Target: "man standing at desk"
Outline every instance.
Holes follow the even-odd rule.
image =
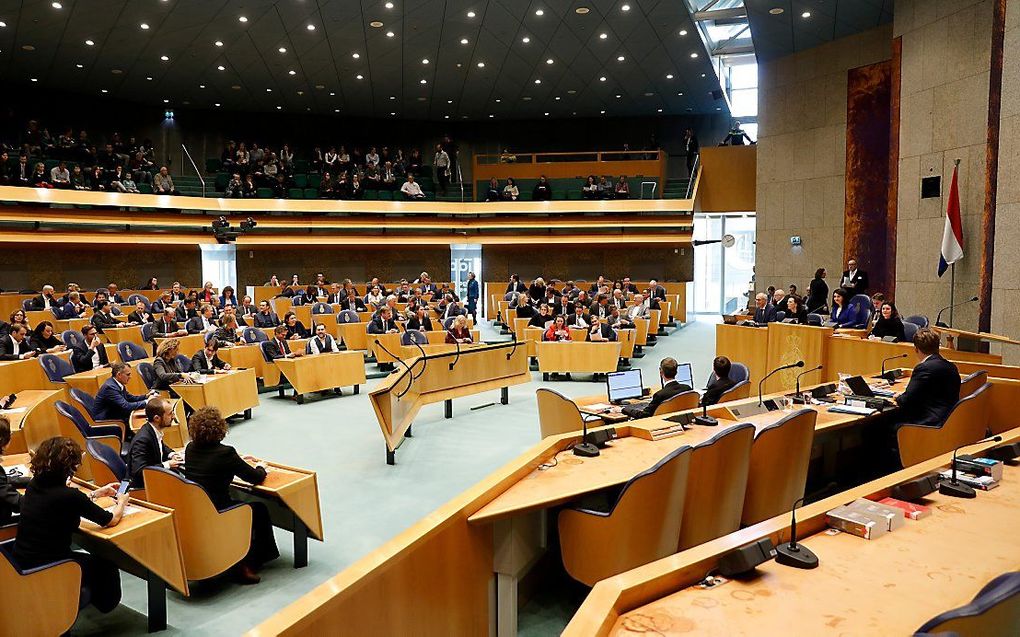
[[[895,399],[900,408],[899,422],[934,427],[940,427],[960,398],[960,377],[956,365],[939,355],[940,337],[938,333],[928,328],[920,328],[913,339],[915,351],[920,362],[914,367],[906,390]]]
[[[668,357],[660,361],[659,372],[662,385],[661,389],[654,393],[650,401],[646,403],[636,403],[624,406],[622,410],[623,414],[635,419],[649,417],[653,415],[660,404],[669,399],[681,393],[692,390],[692,388],[677,381],[678,364],[675,359]]]
[[[848,291],[851,297],[860,294],[866,294],[868,287],[868,278],[867,273],[858,269],[858,265],[855,258],[850,258],[847,264],[847,270],[843,272],[840,286]]]

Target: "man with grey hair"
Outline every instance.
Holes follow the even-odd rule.
[[[754,323],[764,324],[776,321],[776,311],[775,306],[770,303],[766,294],[762,293],[758,293],[755,298],[755,302],[756,308],[754,312]]]

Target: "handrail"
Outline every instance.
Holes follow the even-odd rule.
[[[689,182],[685,194],[685,199],[690,199],[692,190],[694,186],[696,176],[700,171],[700,153],[697,153],[693,164],[689,178]]]
[[[465,194],[461,163],[459,159],[459,150],[455,151],[456,159],[456,177],[460,188],[461,194],[461,202],[463,203],[465,200]]]
[[[618,150],[590,151],[544,152],[522,152],[508,153],[514,160],[504,163],[530,164],[543,163],[542,158],[577,157],[574,161],[585,162],[593,161],[597,162],[622,161],[660,161],[664,159],[664,151],[660,150],[622,149]],[[474,163],[482,165],[498,164],[505,153],[497,153],[493,154],[474,154]],[[558,161],[553,158],[546,161]]]
[[[185,155],[191,164],[195,171],[199,179],[202,186],[202,197],[205,198],[206,196],[206,183],[204,178],[199,170],[185,144],[182,143],[181,146]]]

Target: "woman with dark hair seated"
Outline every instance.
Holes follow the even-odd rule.
[[[51,321],[41,321],[32,332],[30,343],[32,348],[41,354],[44,353],[55,353],[63,351],[67,348],[60,339],[56,335]]]
[[[237,504],[230,496],[230,486],[235,476],[251,484],[262,484],[267,476],[266,465],[250,456],[240,456],[235,449],[222,443],[227,431],[227,424],[216,407],[201,407],[188,419],[188,429],[191,439],[185,450],[184,476],[203,487],[218,510],[223,510]],[[249,503],[252,509],[251,543],[248,553],[236,566],[236,575],[242,584],[257,584],[261,578],[255,573],[263,564],[279,557],[268,508],[262,502]]]
[[[565,322],[565,317],[561,315],[557,315],[543,335],[543,340],[548,341],[571,341],[572,339],[570,331]]]
[[[887,301],[881,305],[881,316],[877,319],[871,332],[868,339],[881,339],[885,337],[894,337],[897,342],[901,342],[906,341],[905,331],[903,323],[894,303]]]
[[[836,323],[836,327],[851,327],[858,322],[858,312],[855,307],[849,305],[850,297],[849,293],[843,288],[837,288],[833,293],[833,305],[830,316],[830,321]]]
[[[81,588],[89,590],[91,604],[106,614],[118,607],[121,597],[120,574],[116,565],[96,556],[72,550],[72,536],[84,519],[103,527],[116,526],[122,518],[128,499],[127,494],[117,496],[117,482],[89,492],[67,484],[82,462],[83,451],[76,442],[64,437],[55,437],[42,441],[31,460],[30,468],[33,475],[21,503],[14,555],[20,569],[29,569],[69,558],[78,563],[82,571]],[[116,498],[111,512],[103,507],[111,504],[110,498]]]
[[[796,296],[788,296],[785,311],[785,319],[793,319],[791,322],[804,325],[808,325],[807,311],[804,306],[801,298]]]

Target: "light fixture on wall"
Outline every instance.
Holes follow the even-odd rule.
[[[795,235],[790,237],[790,242],[791,246],[798,247],[802,245],[802,239],[800,235]]]

